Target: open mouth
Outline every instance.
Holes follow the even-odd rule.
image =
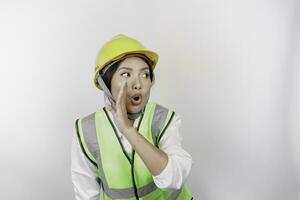
[[[139,105],[140,104],[142,100],[142,96],[139,94],[137,95],[135,95],[131,97],[131,103],[134,105]]]

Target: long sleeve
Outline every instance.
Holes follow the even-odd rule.
[[[75,194],[75,199],[78,200],[95,200],[99,199],[100,189],[99,183],[96,180],[95,174],[96,170],[96,167],[86,158],[81,149],[76,133],[75,132],[72,138],[71,159],[71,175],[73,187]]]
[[[162,138],[159,144],[159,148],[165,152],[168,156],[168,162],[164,170],[158,175],[153,177],[155,184],[160,188],[165,190],[172,191],[180,188],[185,182],[188,176],[191,169],[192,163],[192,159],[191,155],[184,150],[181,145],[182,137],[179,131],[179,127],[181,126],[181,116],[176,114],[175,114],[170,124]]]

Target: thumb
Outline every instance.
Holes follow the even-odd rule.
[[[113,113],[114,115],[115,111],[115,110],[112,106],[107,104],[106,107],[106,109]]]

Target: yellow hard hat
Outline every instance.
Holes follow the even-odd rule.
[[[153,71],[158,60],[158,54],[152,51],[146,49],[140,42],[135,39],[134,39],[122,34],[117,34],[119,35],[114,36],[111,40],[105,43],[98,52],[96,58],[95,70],[94,77],[94,83],[97,88],[101,90],[103,90],[99,84],[97,80],[98,74],[99,76],[99,71],[104,68],[107,64],[111,62],[119,59],[126,55],[131,54],[136,54],[134,53],[142,54],[148,57],[152,62],[152,63],[151,67]]]

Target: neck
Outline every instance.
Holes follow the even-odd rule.
[[[131,126],[133,126],[134,122],[134,120],[131,120],[129,119]]]
[[[141,115],[142,111],[141,111],[137,113],[128,113],[127,111],[127,115],[129,120],[133,120],[133,121],[139,117]]]

